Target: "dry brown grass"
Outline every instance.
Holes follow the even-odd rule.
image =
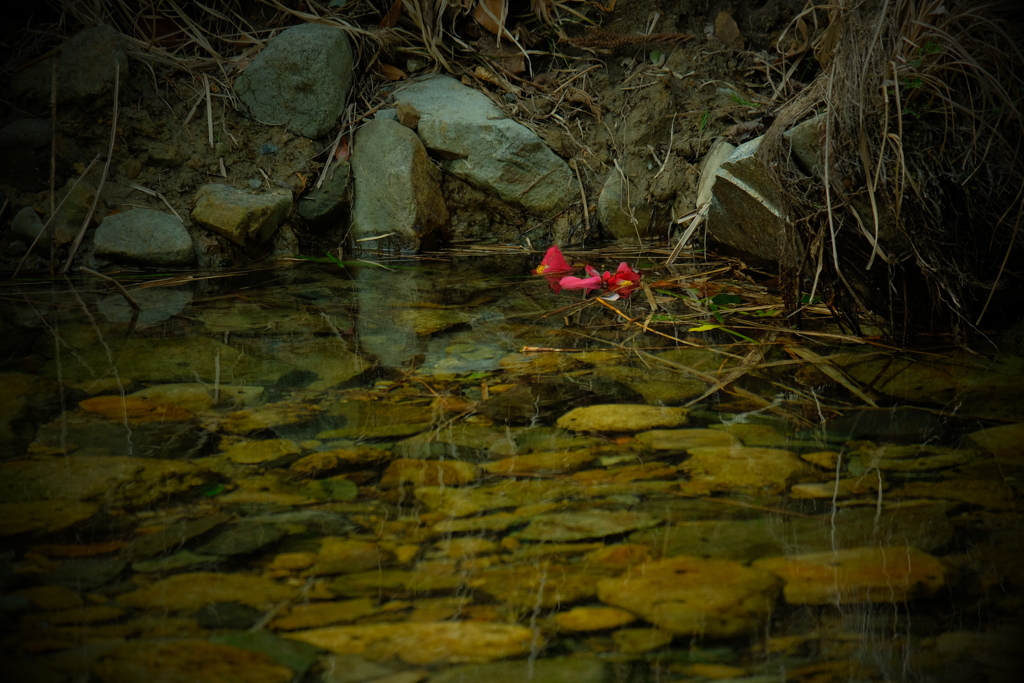
[[[761,149],[764,157],[784,164],[788,153],[782,131],[817,112],[823,115],[821,155],[825,178],[809,180],[780,172],[777,180],[786,191],[795,239],[788,265],[791,282],[809,276],[854,327],[858,310],[885,312],[893,328],[941,327],[965,334],[986,314],[988,297],[997,289],[1010,251],[1014,248],[1015,221],[1019,221],[1024,174],[1019,158],[1024,137],[1021,95],[1024,90],[1024,60],[1017,40],[999,14],[1007,5],[941,1],[881,0],[862,4],[842,0],[827,7],[809,5],[784,39],[796,38],[783,51],[791,61],[816,59],[823,69],[811,85],[783,106]]]

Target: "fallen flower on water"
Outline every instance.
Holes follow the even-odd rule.
[[[609,275],[606,271],[605,288],[612,293],[616,293],[621,297],[625,297],[640,287],[640,283],[641,275],[630,267],[627,263],[621,262],[615,274]]]
[[[595,269],[590,266],[586,266],[586,271],[589,277],[583,278],[572,276],[566,276],[561,278],[558,283],[561,289],[572,290],[594,290],[603,288],[603,277]]]
[[[567,274],[572,273],[572,269],[566,261],[560,249],[557,245],[553,245],[547,251],[539,266],[532,271],[533,274],[545,276],[552,290],[556,293],[560,292],[562,288],[558,282]]]
[[[572,267],[567,263],[558,245],[549,248],[539,266],[531,272],[546,278],[552,290],[557,294],[562,290],[582,290],[587,291],[604,290],[608,298],[614,299],[626,297],[640,287],[641,274],[622,261],[614,274],[606,271],[602,274],[589,265],[585,267],[587,277],[582,278],[571,275]]]

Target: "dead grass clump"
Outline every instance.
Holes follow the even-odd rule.
[[[884,313],[894,329],[948,328],[962,336],[992,313],[990,298],[1006,279],[1005,264],[1012,249],[1024,199],[1024,166],[1020,162],[1024,132],[1020,97],[1024,87],[1024,59],[1013,27],[1000,17],[1006,5],[912,0],[876,0],[865,3],[842,0],[827,7],[809,6],[794,24],[794,34],[807,36],[816,19],[819,28],[789,57],[799,59],[813,54],[823,69],[813,83],[783,106],[760,151],[769,162],[786,167],[789,148],[781,134],[794,123],[820,113],[822,177],[796,182],[781,169],[777,178],[786,195],[790,215],[803,217],[792,224],[800,243],[808,246],[789,264],[793,278],[810,277],[854,326],[856,310]]]

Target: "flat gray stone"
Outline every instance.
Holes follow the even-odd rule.
[[[97,256],[113,261],[160,267],[178,267],[191,265],[196,259],[191,238],[181,221],[171,214],[151,209],[137,208],[107,217],[95,232],[94,242]]]
[[[235,81],[235,92],[252,117],[264,123],[283,124],[291,131],[309,138],[317,138],[328,132],[342,112],[352,80],[353,58],[348,36],[341,30],[317,24],[305,24],[290,28],[277,35]]]
[[[277,231],[282,221],[287,217],[292,205],[291,191],[279,189],[263,194],[255,194],[222,184],[208,184],[199,188],[194,197],[191,218],[195,224],[222,236],[243,247],[266,243]]]
[[[367,122],[356,134],[355,149],[351,159],[355,190],[355,198],[352,216],[352,231],[357,238],[391,233],[393,242],[406,249],[430,248],[445,238],[450,222],[450,216],[440,189],[439,174],[416,133],[394,121],[384,119]]]
[[[553,153],[538,136],[529,129],[509,118],[483,94],[448,76],[432,75],[414,81],[394,94],[396,102],[410,104],[420,112],[421,116],[417,130],[426,147],[441,160],[443,169],[486,191],[495,193],[504,201],[521,206],[535,214],[545,216],[557,214],[579,198],[574,176],[564,160]]]

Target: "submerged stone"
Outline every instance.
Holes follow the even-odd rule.
[[[508,507],[519,507],[525,505],[557,500],[577,495],[580,491],[579,484],[556,481],[535,480],[531,481],[511,480],[492,485],[467,488],[441,487],[419,487],[414,490],[415,497],[436,513],[454,517],[463,517],[490,510]]]
[[[685,451],[693,448],[714,447],[729,447],[741,444],[737,438],[726,432],[709,429],[677,429],[673,430],[655,430],[642,432],[636,435],[637,442],[652,450]]]
[[[224,683],[243,680],[249,683],[289,683],[294,677],[293,670],[277,664],[270,655],[203,640],[161,640],[157,641],[135,641],[126,643],[102,658],[92,668],[92,672],[104,683],[136,683],[149,680],[171,683]]]
[[[939,559],[910,547],[868,547],[784,557],[767,558],[754,562],[752,566],[772,572],[785,580],[784,595],[788,604],[842,604],[867,602],[878,603],[896,603],[919,597],[927,597],[946,587],[946,569]]]
[[[560,629],[571,631],[592,631],[616,628],[635,621],[638,617],[634,614],[625,610],[612,607],[577,607],[565,612],[561,612],[555,616],[555,621]]]
[[[364,446],[357,446],[352,448],[319,451],[303,457],[291,464],[290,469],[294,472],[307,476],[320,476],[338,470],[349,470],[380,467],[395,459],[395,454],[386,450]]]
[[[130,507],[149,505],[170,495],[185,492],[205,482],[204,470],[188,463],[168,460],[107,456],[72,456],[16,461],[0,465],[0,500],[13,501],[48,500],[91,501]]]
[[[673,427],[688,423],[689,410],[682,408],[678,408],[625,404],[605,404],[574,409],[560,418],[557,423],[558,427],[575,431],[622,431],[635,432],[652,429],[656,427]]]
[[[415,486],[459,486],[469,484],[479,479],[481,472],[480,468],[473,464],[457,460],[435,460],[401,459],[391,463],[381,479],[379,486],[383,489],[395,488],[405,484],[411,484]]]
[[[626,654],[640,654],[658,649],[667,645],[673,640],[675,634],[663,630],[650,628],[635,628],[631,629],[620,629],[611,634],[619,652]]]
[[[732,561],[682,556],[650,563],[634,568],[621,578],[605,579],[598,584],[598,596],[603,602],[634,612],[665,631],[679,635],[703,635],[711,637],[734,637],[763,628],[778,595],[781,582],[776,576],[766,571],[747,567]]]
[[[389,554],[378,547],[377,543],[333,537],[327,537],[323,541],[316,563],[310,570],[310,574],[335,574],[344,573],[349,574],[363,572],[381,565],[387,561]]]
[[[644,513],[621,511],[589,510],[578,512],[555,513],[540,515],[532,519],[528,526],[516,535],[520,539],[547,541],[552,542],[570,541],[603,537],[655,526],[661,523],[660,519]]]
[[[363,597],[350,600],[338,601],[305,603],[294,605],[283,612],[270,623],[270,628],[281,630],[292,630],[316,628],[346,622],[351,622],[373,614],[379,613],[382,609],[376,605],[376,601],[368,597]]]
[[[267,655],[278,664],[286,667],[294,672],[297,678],[301,678],[314,664],[320,652],[318,648],[290,639],[280,637],[265,631],[238,631],[212,635],[208,642],[225,645]]]
[[[945,546],[953,537],[955,529],[947,517],[949,504],[933,504],[887,507],[878,515],[875,508],[855,507],[838,509],[835,514],[807,517],[784,516],[780,518],[761,516],[755,519],[670,520],[665,526],[636,532],[629,537],[631,541],[659,549],[665,556],[684,555],[725,558],[744,562],[784,553],[793,547],[813,552],[886,543],[891,538],[912,538],[916,546],[926,551]]]
[[[118,596],[117,601],[122,605],[146,609],[161,609],[169,611],[179,611],[198,610],[212,603],[227,602],[236,602],[261,609],[269,609],[273,604],[294,596],[298,589],[262,577],[251,575],[198,572],[179,574],[159,581],[150,586]]]
[[[516,625],[464,621],[460,622],[373,624],[361,626],[330,627],[290,633],[287,637],[303,641],[338,654],[365,654],[369,659],[382,660],[398,657],[409,664],[426,665],[437,663],[482,662],[525,654],[539,640],[532,629]]]
[[[690,458],[681,464],[680,469],[690,475],[692,482],[706,484],[715,490],[751,489],[768,493],[780,493],[793,483],[819,480],[822,476],[816,469],[799,459],[795,453],[786,450],[737,446],[689,448]]]
[[[303,451],[302,447],[293,441],[286,439],[265,439],[263,440],[248,440],[232,444],[222,451],[220,455],[234,462],[242,464],[256,464],[276,460],[284,456],[297,454]]]
[[[502,566],[487,569],[467,580],[468,585],[510,605],[522,608],[534,609],[538,606],[548,608],[593,597],[596,593],[598,581],[608,574],[603,572],[590,570],[578,565],[552,563],[539,565],[529,564]]]
[[[99,512],[100,504],[75,501],[50,500],[48,501],[28,501],[13,503],[0,503],[0,536],[10,536],[25,533],[47,534],[63,530],[89,518]]]
[[[480,464],[481,469],[492,474],[507,474],[551,471],[556,472],[570,472],[578,469],[592,462],[598,456],[590,449],[577,451],[541,453],[533,453],[515,456],[501,460]]]
[[[849,455],[847,470],[854,475],[860,475],[873,468],[886,471],[912,472],[945,469],[990,458],[988,454],[975,449],[959,449],[919,444],[902,446],[889,444],[878,446],[870,442],[852,442],[847,445],[853,451]]]
[[[921,481],[909,482],[889,493],[890,497],[898,500],[903,499],[926,498],[958,501],[996,510],[1006,510],[1018,508],[1020,504],[1020,495],[1001,481],[959,478],[940,481]]]

